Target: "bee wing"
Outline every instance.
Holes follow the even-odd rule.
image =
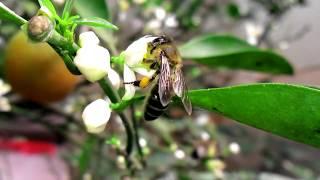
[[[190,116],[192,112],[192,107],[191,102],[187,94],[187,88],[186,84],[181,68],[175,68],[174,73],[173,87],[175,94],[181,98],[183,104],[185,109]]]
[[[172,96],[172,82],[170,69],[170,65],[168,59],[165,55],[162,54],[160,57],[161,59],[161,65],[159,79],[159,89],[158,91],[160,99],[161,104],[164,106],[168,105]]]

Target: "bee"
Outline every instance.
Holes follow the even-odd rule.
[[[147,97],[144,114],[144,119],[148,121],[154,120],[158,118],[164,111],[167,107],[170,102],[171,98],[175,95],[180,97],[186,111],[190,115],[192,111],[192,106],[187,94],[187,88],[185,80],[183,75],[182,68],[182,61],[181,57],[177,48],[169,37],[163,35],[156,38],[148,44],[148,52],[143,60],[144,63],[149,65],[151,70],[152,69],[156,70],[155,74],[150,78],[146,77],[131,83],[134,85],[143,88],[147,87],[152,81],[156,81],[150,92],[150,95]]]

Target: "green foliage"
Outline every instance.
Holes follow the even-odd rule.
[[[254,84],[250,85],[246,85],[222,88],[195,90],[189,93],[193,106],[217,112],[247,125],[258,128],[283,137],[317,147],[320,147],[320,109],[320,90],[303,86],[283,84]]]
[[[229,16],[235,19],[237,19],[241,17],[241,15],[238,5],[234,3],[229,3],[226,8],[226,10]]]
[[[18,25],[22,25],[27,22],[25,21],[27,20],[25,20],[14,12],[8,8],[2,3],[0,1],[0,20],[3,20],[12,22]]]
[[[111,138],[107,140],[106,141],[105,143],[109,145],[115,146],[116,148],[120,149],[121,145],[121,142],[119,138],[115,136],[111,136],[113,137],[109,137]]]
[[[224,67],[234,69],[243,69],[263,72],[277,74],[293,74],[293,67],[289,64],[285,58],[271,51],[263,50],[256,48],[241,40],[234,37],[229,36],[215,35],[207,35],[195,38],[180,47],[180,51],[183,58],[187,59],[191,59],[199,63],[207,65],[210,67]]]
[[[63,12],[62,15],[62,19],[67,19],[70,15],[70,13],[72,9],[74,2],[74,0],[67,0],[64,6]]]
[[[91,157],[94,151],[94,148],[97,143],[97,139],[92,136],[89,136],[82,145],[80,154],[78,158],[78,166],[80,170],[81,173],[84,173],[87,169],[90,164]]]
[[[54,6],[51,1],[52,0],[38,0],[39,4],[40,4],[41,8],[44,8],[50,12],[53,18],[57,18],[58,16]]]
[[[93,0],[89,2],[86,0],[76,0],[74,5],[77,11],[81,16],[86,18],[93,17],[97,17],[105,19],[109,19],[110,17],[109,11],[107,6],[104,0]]]
[[[79,25],[83,25],[95,27],[107,28],[109,29],[118,30],[118,27],[114,25],[108,21],[104,19],[96,17],[90,17],[92,18],[88,17],[90,18],[86,18],[75,20],[74,22]]]

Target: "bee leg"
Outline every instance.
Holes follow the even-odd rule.
[[[158,69],[159,67],[158,61],[157,63],[156,61],[154,62],[150,65],[150,69]]]
[[[147,77],[143,77],[139,80],[138,80],[131,82],[124,82],[124,84],[132,84],[137,87],[144,88],[145,88],[150,85],[153,80],[155,79],[158,74],[158,70],[151,78]]]
[[[131,84],[137,87],[141,87],[139,85],[141,80],[135,80],[137,81],[129,82],[125,82],[122,84]]]
[[[137,87],[144,88],[145,88],[151,83],[152,79],[153,78],[143,77],[139,80],[138,80],[131,82],[124,82],[124,84],[132,84]]]

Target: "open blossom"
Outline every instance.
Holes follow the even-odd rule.
[[[105,48],[99,45],[99,40],[97,36],[91,31],[82,33],[79,37],[79,41],[81,48],[77,52],[77,54],[74,60],[75,65],[77,66],[81,73],[85,76],[87,80],[91,82],[95,82],[101,79],[110,73],[109,79],[113,82],[114,87],[119,87],[120,83],[120,78],[118,74],[111,68],[110,63],[110,56],[109,51]]]
[[[86,127],[88,132],[93,133],[99,133],[103,132],[104,129],[110,118],[111,114],[111,110],[109,102],[106,101],[101,99],[98,99],[87,105],[82,114],[82,118],[84,123]]]
[[[145,36],[135,41],[127,47],[127,48],[123,53],[125,59],[124,68],[124,82],[132,82],[136,80],[136,77],[134,73],[135,72],[144,76],[151,77],[155,72],[156,71],[151,69],[142,62],[144,58],[148,52],[148,44],[158,37],[148,35],[150,36]],[[135,87],[131,84],[126,84],[125,87],[126,92],[122,99],[124,100],[128,100],[132,98],[134,96],[135,92]]]

